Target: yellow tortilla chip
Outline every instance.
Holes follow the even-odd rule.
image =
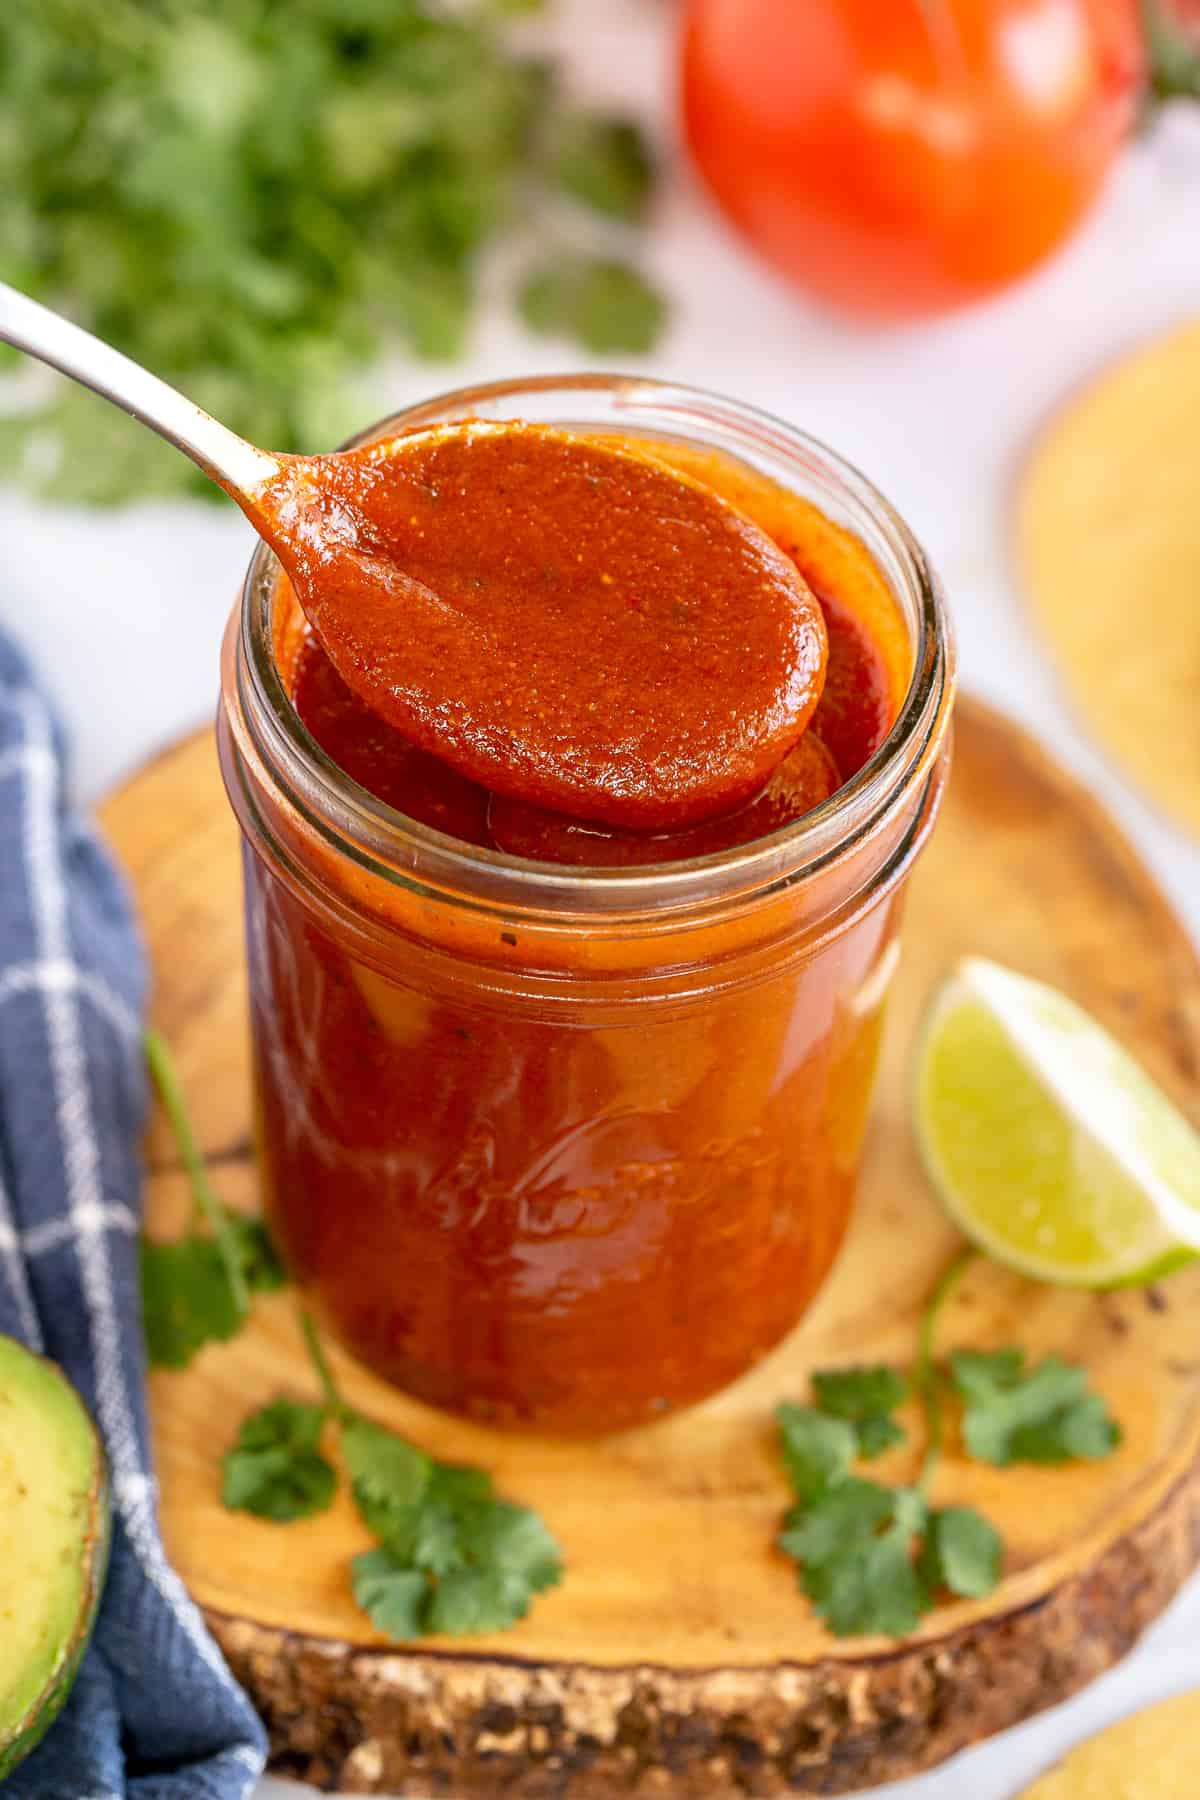
[[[1130,776],[1178,820],[1200,834],[1200,320],[1144,346],[1109,369],[1050,421],[1029,456],[1018,495],[1019,555],[1036,620],[1087,728]]]
[[[1019,1800],[1196,1800],[1200,1790],[1200,1691],[1176,1697],[1125,1720],[1072,1751],[1062,1763],[1026,1790]]]

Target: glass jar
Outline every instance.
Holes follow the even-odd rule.
[[[339,1338],[376,1371],[424,1401],[498,1423],[553,1432],[598,1433],[635,1424],[714,1392],[746,1370],[795,1326],[828,1272],[849,1220],[905,881],[934,818],[945,767],[953,662],[937,582],[903,522],[861,476],[805,435],[735,402],[653,381],[595,376],[501,384],[451,394],[387,420],[364,437],[461,417],[518,418],[676,441],[731,456],[808,499],[866,549],[892,593],[911,646],[912,682],[892,732],[867,765],[816,812],[756,843],[669,866],[586,870],[537,864],[464,844],[397,814],[342,774],[300,724],[277,661],[291,601],[272,556],[260,547],[226,636],[218,739],[225,782],[243,833],[257,1144],[266,1208],[290,1268]]]

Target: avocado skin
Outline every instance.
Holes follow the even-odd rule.
[[[89,1518],[85,1544],[89,1559],[87,1585],[69,1642],[55,1675],[23,1718],[6,1730],[0,1727],[0,1784],[39,1743],[63,1707],[73,1685],[93,1631],[104,1584],[111,1543],[111,1498],[107,1461],[99,1434],[81,1397],[71,1388],[95,1445],[95,1472],[89,1495]],[[71,1386],[61,1369],[46,1358],[37,1359],[47,1363],[61,1382]],[[21,1346],[31,1358],[36,1354]]]

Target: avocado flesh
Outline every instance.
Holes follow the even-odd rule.
[[[0,1781],[39,1740],[66,1698],[94,1623],[107,1556],[109,1517],[107,1475],[101,1443],[84,1405],[59,1368],[0,1335]]]

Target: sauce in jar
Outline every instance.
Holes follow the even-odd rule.
[[[925,784],[818,901],[806,885],[777,884],[752,919],[731,906],[682,918],[670,907],[635,938],[608,915],[576,924],[569,897],[588,869],[634,876],[753,847],[837,798],[888,738],[910,683],[913,636],[882,569],[862,541],[810,502],[737,460],[679,441],[653,441],[651,451],[726,497],[794,560],[820,604],[829,646],[823,693],[805,731],[758,793],[726,815],[660,833],[565,816],[479,786],[375,718],[338,678],[280,578],[271,607],[274,658],[303,728],[345,778],[474,859],[522,857],[566,883],[567,929],[561,933],[459,901],[403,869],[378,882],[289,816],[276,834],[245,811],[246,733],[222,741],[227,780],[247,833],[247,907],[259,1139],[268,1209],[289,1265],[341,1339],[375,1370],[425,1401],[499,1423],[574,1434],[625,1428],[715,1391],[763,1356],[796,1322],[828,1271],[849,1218],[898,920],[898,887],[933,813],[944,709],[920,762]]]

